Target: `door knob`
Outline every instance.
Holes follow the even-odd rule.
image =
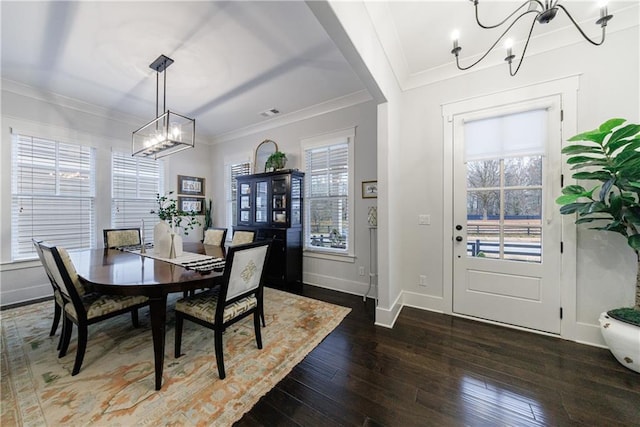
[[[463,238],[462,236],[458,236],[454,239],[458,242],[460,242],[464,239]]]
[[[458,231],[462,230],[462,226],[460,225],[456,225],[455,229],[456,227],[456,231],[457,229]]]

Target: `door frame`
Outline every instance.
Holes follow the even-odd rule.
[[[560,151],[568,137],[577,133],[577,93],[579,86],[579,75],[567,77],[449,103],[442,105],[443,129],[443,247],[443,312],[457,317],[467,317],[453,312],[453,171],[453,160],[454,138],[453,119],[454,115],[530,101],[555,95],[559,95],[564,118],[560,121],[561,143]],[[561,239],[564,243],[561,265],[560,299],[563,312],[560,327],[560,337],[575,341],[577,321],[576,308],[577,303],[576,270],[576,227],[572,219],[561,216]],[[496,322],[470,317],[475,320],[542,334],[546,333]],[[571,175],[570,169],[563,160],[561,164],[561,172],[567,181]]]

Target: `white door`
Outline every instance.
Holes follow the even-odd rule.
[[[453,243],[453,312],[551,333],[560,333],[561,220],[558,207],[553,200],[560,194],[561,154],[560,95],[532,101],[454,116]]]

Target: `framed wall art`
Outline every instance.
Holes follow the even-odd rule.
[[[362,198],[377,198],[377,181],[363,181],[362,184]]]
[[[193,213],[197,215],[200,215],[204,214],[204,204],[205,200],[204,198],[188,197],[182,197],[178,196],[178,207],[180,211],[186,212]]]
[[[205,178],[178,175],[178,194],[190,195],[204,197],[205,189]]]

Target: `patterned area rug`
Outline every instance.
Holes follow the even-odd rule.
[[[140,310],[141,328],[133,328],[128,314],[90,326],[87,350],[80,373],[74,377],[70,375],[75,357],[76,328],[66,356],[58,360],[56,349],[60,331],[53,337],[48,336],[53,316],[53,302],[49,301],[1,312],[2,339],[1,366],[1,426],[109,425],[114,426],[148,425],[206,425],[227,426],[238,420],[336,327],[348,313],[350,309],[265,287],[265,313],[267,326],[262,329],[263,349],[257,350],[251,316],[229,328],[224,336],[226,380],[218,379],[212,331],[185,320],[181,358],[174,358],[174,325],[173,306],[179,295],[169,297],[165,360],[162,390],[155,392],[152,341],[147,308]]]

